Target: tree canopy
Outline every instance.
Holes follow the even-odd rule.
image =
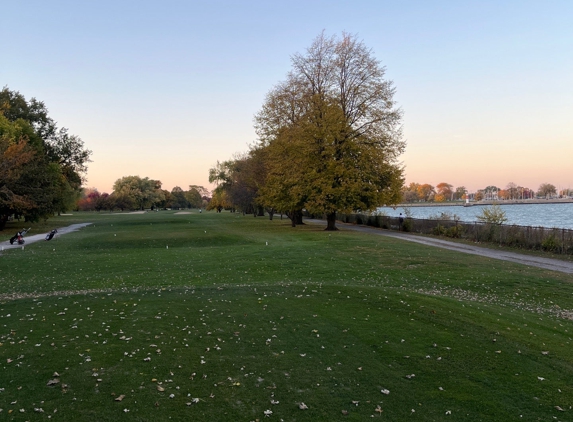
[[[117,206],[122,209],[127,208],[136,208],[142,210],[146,208],[153,208],[159,203],[164,200],[165,197],[161,188],[162,184],[160,181],[149,179],[148,177],[142,178],[138,176],[126,176],[119,179],[114,183],[112,196],[124,206]]]
[[[55,212],[63,212],[72,208],[79,197],[82,182],[91,153],[85,146],[79,137],[69,134],[66,128],[58,129],[55,122],[49,117],[45,104],[33,98],[29,101],[21,94],[4,87],[0,93],[0,231],[10,216],[22,216],[28,221],[36,221],[41,218],[47,218]]]
[[[557,189],[553,184],[547,183],[543,183],[539,186],[537,194],[538,196],[547,198],[557,194]]]
[[[210,171],[210,181],[220,181],[219,188],[226,190],[228,199],[234,202],[233,189],[239,184],[235,176],[246,172],[240,167],[249,167],[249,177],[238,178],[248,180],[240,191],[244,194],[250,191],[249,202],[288,213],[293,221],[303,208],[312,213],[326,214],[328,223],[327,229],[334,230],[336,212],[349,212],[355,210],[370,210],[385,204],[390,205],[398,202],[403,181],[403,170],[396,161],[406,146],[402,140],[401,125],[402,113],[393,100],[394,90],[393,84],[384,78],[385,70],[367,47],[353,35],[343,34],[341,38],[325,36],[323,32],[314,41],[304,54],[295,54],[292,58],[292,68],[285,81],[279,82],[268,94],[259,113],[255,117],[255,127],[259,140],[247,157],[219,164]]]

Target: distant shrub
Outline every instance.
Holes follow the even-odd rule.
[[[543,250],[547,251],[554,252],[559,250],[561,246],[560,243],[553,234],[543,240],[541,246]]]
[[[460,217],[454,213],[446,212],[441,212],[441,213],[429,216],[428,219],[435,220],[444,220],[449,221],[453,220],[456,221],[460,221]]]
[[[504,224],[507,220],[506,213],[502,210],[500,206],[495,204],[490,207],[487,207],[482,210],[482,213],[476,216],[477,220],[482,222],[492,224]]]
[[[464,226],[462,225],[458,225],[450,227],[446,231],[446,236],[453,238],[461,238],[465,230]]]
[[[405,232],[411,232],[413,227],[413,223],[411,219],[407,218],[406,218],[403,223],[402,226],[402,230]]]
[[[381,216],[381,217],[385,216],[389,216],[388,215],[386,211],[386,210],[377,209],[377,210],[372,213],[372,215],[377,216]]]

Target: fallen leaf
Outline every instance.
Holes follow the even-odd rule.
[[[126,396],[122,394],[122,395],[119,396],[115,398],[115,401],[121,402],[125,397]]]

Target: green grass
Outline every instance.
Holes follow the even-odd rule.
[[[265,411],[272,410],[269,420],[363,420],[371,417],[397,421],[409,419],[435,421],[571,420],[573,401],[572,276],[376,236],[342,231],[330,234],[313,225],[291,228],[287,220],[255,218],[226,213],[182,214],[162,212],[139,215],[79,214],[50,220],[43,230],[86,220],[95,223],[77,232],[5,252],[0,259],[0,419],[17,420],[205,420],[266,420]],[[56,377],[60,382],[52,387],[46,384]]]

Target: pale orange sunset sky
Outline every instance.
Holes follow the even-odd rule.
[[[407,148],[401,159],[406,169],[406,181],[435,184],[445,182],[474,191],[492,184],[503,188],[510,182],[534,189],[544,182],[573,189],[573,123],[573,24],[573,1],[437,1],[331,0],[275,2],[263,1],[164,1],[81,2],[57,1],[10,2],[2,7],[4,16],[27,16],[25,32],[19,19],[5,19],[0,27],[0,35],[5,41],[0,67],[1,85],[45,102],[53,119],[81,138],[93,154],[86,185],[110,193],[115,179],[133,174],[161,180],[165,189],[193,184],[208,186],[208,169],[256,140],[252,120],[272,86],[285,78],[292,53],[303,52],[323,29],[327,35],[339,35],[343,31],[358,35],[387,69],[386,76],[395,82],[397,100],[404,113],[404,132]]]

